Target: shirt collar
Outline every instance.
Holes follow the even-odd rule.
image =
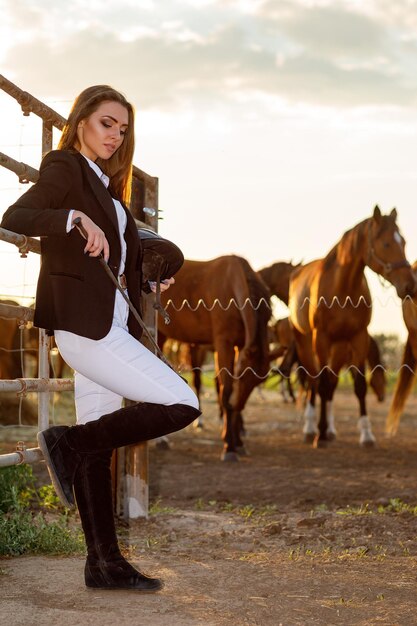
[[[97,175],[105,186],[107,188],[109,185],[110,180],[108,176],[104,173],[102,171],[98,165],[93,161],[81,153],[80,153],[86,160],[91,168]]]

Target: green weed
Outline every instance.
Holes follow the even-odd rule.
[[[149,509],[149,515],[167,514],[171,514],[175,513],[179,510],[178,509],[168,506],[163,506],[161,503],[161,498],[156,500],[150,504]]]
[[[369,504],[367,503],[365,504],[361,504],[360,506],[356,507],[350,507],[349,505],[344,509],[340,509],[336,511],[336,514],[341,515],[370,515],[374,512],[369,508]]]
[[[0,555],[15,556],[28,553],[35,554],[67,554],[84,552],[85,546],[81,531],[70,529],[68,511],[53,498],[49,488],[36,490],[32,469],[28,464],[20,466],[0,469],[0,510],[2,514],[0,518]],[[56,520],[51,522],[46,519],[46,511],[52,508],[61,512]],[[41,508],[37,513],[33,509],[33,504]]]

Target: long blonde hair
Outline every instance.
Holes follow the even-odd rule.
[[[75,100],[58,145],[58,150],[69,150],[74,149],[78,142],[77,129],[80,122],[90,117],[99,107],[102,102],[118,102],[128,110],[128,125],[123,142],[117,151],[107,160],[97,159],[97,163],[104,173],[110,177],[110,190],[128,205],[130,199],[132,174],[132,165],[134,149],[134,108],[121,93],[107,85],[97,85],[88,88],[81,92]]]

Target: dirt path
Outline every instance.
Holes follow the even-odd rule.
[[[233,465],[219,462],[221,446],[215,401],[210,393],[202,402],[207,425],[201,433],[191,428],[173,437],[170,451],[151,449],[151,495],[154,510],[149,519],[120,528],[120,535],[133,561],[147,572],[160,575],[167,585],[158,595],[139,596],[131,592],[98,592],[86,590],[82,582],[83,558],[25,557],[0,561],[1,572],[0,624],[17,625],[133,624],[158,626],[172,624],[180,626],[202,623],[209,625],[367,625],[380,624],[408,626],[417,624],[417,509],[417,400],[411,399],[396,440],[387,440],[382,433],[389,400],[380,406],[370,396],[370,410],[378,443],[376,450],[359,449],[356,427],[356,405],[351,392],[338,392],[336,404],[338,440],[326,449],[315,450],[301,443],[299,418],[293,406],[283,404],[274,392],[255,394],[246,412],[248,457]]]

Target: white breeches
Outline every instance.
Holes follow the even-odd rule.
[[[77,423],[82,424],[96,419],[121,407],[123,398],[138,402],[147,402],[168,405],[179,403],[198,408],[198,399],[191,389],[175,372],[143,345],[128,333],[127,327],[128,307],[120,294],[116,292],[115,312],[111,329],[107,336],[99,340],[93,340],[62,330],[55,331],[55,340],[62,357],[75,372],[75,399]]]

